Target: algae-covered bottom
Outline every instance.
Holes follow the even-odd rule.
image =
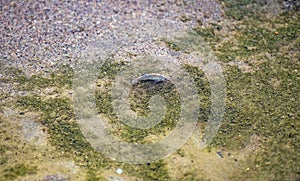
[[[188,33],[186,37],[173,40],[163,40],[165,46],[175,51],[189,53],[202,49],[194,44],[200,36],[208,42],[223,67],[227,84],[226,91],[226,111],[224,119],[217,135],[206,149],[202,150],[191,140],[176,152],[158,161],[151,163],[134,165],[110,160],[95,150],[85,139],[76,121],[72,104],[72,87],[73,69],[63,66],[59,71],[44,75],[27,76],[20,70],[1,64],[0,141],[0,180],[146,180],[300,180],[300,151],[299,78],[300,65],[299,54],[300,43],[299,36],[299,6],[272,16],[264,16],[264,9],[258,9],[254,1],[224,1],[228,21],[210,25],[204,28],[200,26]],[[127,64],[118,59],[118,63],[110,63],[102,66],[96,84],[96,104],[99,114],[105,114],[113,125],[112,134],[130,142],[146,143],[159,139],[170,132],[175,125],[179,110],[179,95],[170,82],[166,81],[157,83],[147,82],[135,85],[130,93],[131,108],[141,115],[149,114],[148,101],[152,94],[161,94],[167,101],[168,109],[163,121],[151,130],[133,129],[117,121],[111,104],[110,91],[112,82],[117,73]],[[188,65],[182,66],[191,76],[196,83],[200,100],[201,112],[197,129],[203,129],[208,118],[210,105],[210,87],[201,69]]]

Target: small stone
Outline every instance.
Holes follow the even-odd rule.
[[[217,155],[221,158],[223,158],[223,156],[222,151],[217,151]]]
[[[123,170],[120,168],[119,167],[116,171],[117,174],[122,174]]]

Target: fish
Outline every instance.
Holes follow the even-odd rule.
[[[151,81],[155,83],[159,83],[164,82],[169,80],[165,77],[161,75],[157,74],[143,74],[143,75],[131,81],[131,82],[133,85],[137,84],[141,82],[147,81]]]

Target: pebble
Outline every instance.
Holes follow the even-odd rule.
[[[222,151],[217,151],[217,155],[221,158],[223,158],[223,156]]]
[[[65,181],[69,180],[67,179],[62,175],[55,174],[51,175],[48,175],[43,178],[42,181]]]
[[[120,168],[119,167],[116,171],[117,174],[122,174],[123,172],[124,171]]]

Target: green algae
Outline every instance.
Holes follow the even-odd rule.
[[[103,88],[96,91],[96,106],[98,110],[98,113],[104,114],[110,119],[110,123],[116,125],[117,130],[112,130],[112,133],[128,142],[135,142],[144,143],[147,136],[152,135],[165,135],[172,130],[176,126],[176,122],[179,118],[180,112],[180,96],[178,91],[176,91],[175,86],[170,82],[166,82],[157,84],[150,82],[141,83],[133,86],[129,94],[129,100],[131,104],[131,109],[141,116],[146,116],[150,113],[149,104],[150,98],[154,95],[160,95],[166,102],[167,110],[161,122],[148,130],[135,128],[126,125],[120,122],[117,117],[113,112],[113,108],[111,104],[111,98],[110,93],[112,85],[111,84],[114,78],[109,72],[115,71],[117,66],[120,71],[120,63],[115,63],[104,67],[105,73],[101,72],[99,78],[106,80],[102,84],[97,86]],[[197,86],[199,97],[200,99],[199,103],[201,107],[201,121],[207,121],[210,106],[209,95],[209,85],[207,80],[205,79],[204,72],[195,67],[187,65],[182,66],[191,76]]]
[[[235,35],[225,42],[220,41],[224,36],[219,33],[217,29],[209,27],[207,28],[199,27],[194,29],[197,35],[201,36],[204,40],[208,41],[219,61],[227,63],[237,60],[249,66],[249,71],[243,71],[240,67],[224,65],[227,87],[226,114],[221,128],[209,147],[221,147],[228,150],[244,150],[250,143],[251,137],[255,136],[261,139],[254,144],[260,145],[259,151],[249,156],[250,163],[253,163],[251,172],[246,172],[242,174],[256,178],[278,180],[295,179],[299,178],[299,131],[299,101],[297,101],[299,90],[299,50],[299,33],[300,26],[298,18],[299,14],[294,11],[282,13],[270,19],[261,18],[255,19],[259,14],[254,15],[253,9],[246,13],[247,7],[253,6],[254,1],[225,1],[228,7],[227,12],[230,17],[241,21],[233,27]],[[180,50],[185,50],[187,53],[195,50],[186,45],[179,38],[172,42]],[[252,18],[244,20],[246,16]],[[262,19],[266,24],[260,23]],[[189,44],[194,44],[192,40]]]
[[[5,77],[0,79],[2,81],[0,82],[9,83],[15,83],[19,84],[18,90],[34,91],[32,90],[54,87],[60,88],[64,87],[70,89],[72,84],[72,80],[73,74],[72,70],[70,67],[62,66],[60,71],[55,72],[47,74],[38,74],[30,76],[25,75],[25,73],[18,69],[11,67],[6,67],[6,66],[1,68],[1,70],[5,76]]]
[[[69,98],[62,96],[58,96],[55,98],[49,97],[49,98],[34,94],[33,95],[23,96],[19,96],[16,102],[16,106],[28,112],[32,111],[41,113],[40,123],[46,127],[50,136],[49,141],[54,146],[61,152],[62,157],[70,158],[74,160],[76,164],[88,170],[86,178],[88,180],[104,180],[101,175],[102,171],[116,166],[120,164],[118,162],[114,162],[106,158],[100,153],[93,149],[83,136],[77,123],[76,123],[71,101]],[[159,180],[163,177],[165,179],[169,177],[162,161],[150,163],[153,166],[122,164],[130,174],[135,175],[139,178]],[[108,67],[104,66],[101,73],[105,72],[104,74],[109,77],[114,75]],[[128,136],[133,138],[139,135],[130,129],[128,132]],[[42,79],[37,82],[37,85],[32,85],[38,87],[48,84],[41,83]],[[28,76],[29,82],[34,83],[36,78],[35,75],[31,81]],[[114,67],[115,68],[120,65],[109,65],[110,68]],[[7,159],[4,157],[0,159],[5,163]],[[59,86],[64,86],[65,81],[62,81]],[[130,167],[133,171],[130,173]],[[118,69],[114,69],[115,72]],[[66,75],[67,78],[70,75]],[[58,77],[52,77],[55,79]]]
[[[245,18],[246,17],[251,17],[254,15],[255,11],[253,4],[258,1],[254,0],[242,0],[238,1],[232,0],[224,0],[221,2],[224,2],[227,9],[226,8],[225,14],[229,17],[235,20],[241,20]]]
[[[71,158],[80,166],[89,169],[87,179],[93,179],[98,178],[99,170],[107,169],[117,164],[107,159],[93,149],[85,139],[76,123],[72,107],[72,103],[70,99],[63,96],[59,96],[55,98],[51,97],[47,98],[34,94],[26,96],[19,96],[15,105],[27,111],[36,111],[41,113],[40,123],[46,127],[50,137],[49,142],[64,154],[61,155],[70,158]],[[139,174],[133,174],[140,178],[162,180],[167,180],[168,176],[167,171],[162,161],[150,163],[151,167],[148,165],[140,165],[132,166],[134,170],[134,173],[141,173]],[[168,106],[170,109],[169,116],[166,116],[166,121],[162,124],[151,130],[151,134],[156,134],[161,133],[163,127],[169,129],[175,126],[174,117],[179,114],[178,107],[178,92],[170,91],[160,93],[165,96],[168,95],[170,99]],[[123,133],[120,135],[124,140],[136,142],[140,139],[144,138],[147,134],[142,131],[133,129],[128,127],[123,127]],[[105,65],[99,74],[99,78],[104,79],[113,79],[115,75],[124,64],[124,63]],[[110,98],[109,94],[100,94],[103,96],[97,97],[96,95],[96,100],[101,102],[96,104],[102,107],[106,107],[106,109],[99,109],[99,112],[108,114],[112,113],[110,102]],[[164,89],[162,87],[158,87],[154,89],[145,97],[141,99],[145,99],[141,104],[137,103],[135,107],[142,106],[140,110],[146,110],[147,104],[146,106],[147,100],[154,94]],[[199,72],[195,77],[199,86],[204,84],[200,77],[203,77],[203,72]],[[32,86],[37,87],[46,85],[53,86],[53,85],[40,82],[46,79],[37,80],[37,84]],[[195,68],[186,65],[186,69],[189,69],[190,72],[196,72]],[[31,81],[29,77],[27,78],[31,84],[35,82],[36,76],[33,76]],[[172,85],[168,84],[166,90],[173,90]],[[125,164],[126,169],[130,168],[129,164]],[[108,117],[113,118],[113,113]],[[105,101],[106,106],[101,105]],[[67,81],[62,81],[61,84],[63,84]],[[106,84],[105,88],[110,88]],[[203,92],[203,88],[198,89]],[[133,98],[133,102],[138,100]]]
[[[214,37],[215,39],[215,28],[212,27],[208,28],[195,27],[193,30],[197,33],[196,34],[204,39],[204,41],[208,41],[213,39]]]
[[[200,176],[202,175],[199,175],[199,171],[197,170],[193,170],[186,172],[181,175],[183,176],[179,178],[179,180],[183,180],[196,181],[210,181],[207,179],[205,179]]]
[[[166,44],[167,47],[175,51],[180,51],[181,50],[180,46],[178,46],[175,42],[168,40],[167,41],[166,39],[162,41]]]
[[[23,164],[17,164],[12,167],[11,167],[4,169],[3,179],[6,180],[12,180],[18,178],[19,176],[23,176],[28,175],[35,174],[37,171],[36,167],[32,166],[30,166]]]
[[[230,149],[240,149],[245,147],[249,142],[250,137],[254,135],[267,140],[256,143],[262,145],[261,152],[251,156],[255,161],[258,166],[252,173],[254,178],[258,177],[266,179],[277,180],[296,179],[299,175],[299,141],[299,113],[298,108],[300,103],[296,101],[299,90],[299,75],[297,71],[299,70],[299,53],[294,52],[294,56],[288,56],[289,52],[293,52],[294,48],[299,47],[299,39],[298,39],[300,24],[296,19],[297,15],[290,11],[288,20],[281,15],[268,22],[286,24],[286,26],[276,28],[278,34],[264,27],[259,27],[260,22],[256,21],[247,21],[242,23],[246,26],[239,30],[239,35],[235,37],[236,44],[224,43],[217,55],[221,61],[228,62],[239,58],[253,67],[253,71],[247,73],[243,72],[236,67],[228,67],[226,74],[228,100],[227,101],[227,109],[224,122],[212,144],[214,146],[220,146]],[[249,61],[249,59],[264,59],[261,62]],[[291,45],[287,51],[282,48]]]
[[[184,15],[180,17],[180,19],[182,22],[186,22],[191,20],[191,18]]]
[[[79,125],[73,120],[75,119],[70,100],[67,98],[50,98],[44,101],[41,97],[34,95],[36,96],[27,96],[19,98],[17,104],[22,107],[28,109],[32,111],[41,111],[42,113],[40,122],[47,127],[47,132],[51,135],[50,140],[51,143],[64,153],[67,157],[71,156],[79,165],[89,168],[104,168],[108,166],[108,161],[101,155],[96,152],[85,139],[80,130]]]

